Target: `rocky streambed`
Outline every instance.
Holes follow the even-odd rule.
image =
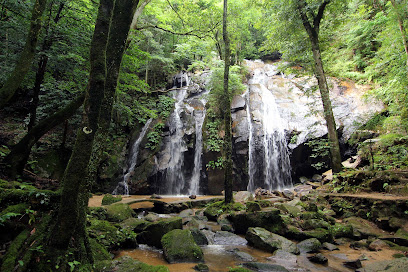
[[[408,197],[393,197],[382,194],[355,195],[323,194],[313,190],[311,186],[301,185],[291,191],[279,192],[254,199],[250,192],[239,192],[234,195],[235,201],[234,205],[225,205],[219,200],[223,198],[199,197],[193,201],[187,198],[152,198],[138,196],[123,198],[120,202],[90,209],[89,229],[90,237],[102,244],[115,255],[114,261],[103,261],[104,265],[96,271],[352,271],[408,271],[408,215]],[[91,206],[97,206],[102,197],[93,197],[90,202]]]

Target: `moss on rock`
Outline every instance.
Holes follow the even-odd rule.
[[[182,217],[174,217],[170,218],[163,219],[159,221],[153,222],[146,226],[144,230],[137,236],[137,241],[142,244],[146,244],[160,248],[161,246],[161,238],[167,233],[175,229],[182,229]]]
[[[274,233],[282,234],[282,235],[286,232],[287,228],[278,209],[269,209],[271,210],[251,213],[242,213],[232,214],[228,216],[228,220],[231,222],[236,233],[241,234],[246,234],[249,227],[261,227],[266,229]]]
[[[203,253],[200,247],[196,244],[192,235],[189,230],[176,229],[169,232],[162,237],[161,242],[164,252],[164,256],[169,263],[188,262],[200,262],[204,261]]]
[[[106,196],[105,194],[102,200],[102,205],[108,205],[118,202],[122,200],[122,197],[120,196],[114,196],[110,194],[106,194]]]
[[[2,261],[2,263],[0,271],[7,272],[11,272],[15,271],[16,264],[18,260],[17,259],[20,255],[20,251],[24,244],[29,234],[29,230],[23,230],[14,240],[8,249],[8,250]]]
[[[133,216],[133,211],[129,206],[129,205],[122,203],[114,203],[116,204],[109,205],[103,208],[105,208],[107,212],[107,219],[108,221],[117,222],[121,222]]]

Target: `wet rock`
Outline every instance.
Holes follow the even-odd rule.
[[[282,193],[284,197],[289,198],[287,199],[293,200],[295,196],[293,192],[287,189],[285,189]]]
[[[261,227],[266,229],[272,232],[280,234],[284,234],[286,231],[286,226],[281,217],[279,209],[270,209],[270,210],[251,213],[238,213],[229,215],[228,218],[231,223],[237,234],[245,234],[249,227]]]
[[[197,245],[208,245],[208,240],[204,233],[201,230],[197,229],[190,229],[192,236],[193,234],[194,241],[195,241]]]
[[[372,250],[373,251],[380,251],[384,249],[389,248],[389,246],[385,241],[378,239],[376,240],[375,240],[369,244],[368,249]]]
[[[188,210],[184,210],[179,213],[179,217],[184,218],[189,216],[193,216],[195,214],[194,210],[190,209],[186,209]]]
[[[301,222],[299,224],[303,230],[312,230],[320,228],[328,229],[330,226],[331,225],[327,222],[321,219],[308,219]]]
[[[129,206],[129,205],[122,203],[116,203],[103,207],[106,209],[107,213],[107,219],[108,221],[117,222],[121,222],[133,216],[133,211]]]
[[[304,184],[308,181],[310,180],[306,177],[304,176],[303,176],[299,177],[299,179],[300,183]]]
[[[358,217],[351,217],[344,219],[344,221],[352,226],[354,230],[356,230],[364,236],[362,237],[367,237],[372,236],[377,237],[382,235],[386,233],[385,232],[378,228],[376,225],[369,221]]]
[[[249,262],[243,264],[244,267],[249,269],[253,271],[257,271],[261,272],[265,271],[282,272],[290,272],[286,268],[280,265],[274,264],[263,263],[257,262]]]
[[[310,256],[308,256],[308,259],[312,262],[320,264],[326,264],[328,263],[328,259],[322,254],[320,253],[315,254]]]
[[[405,258],[400,258],[392,260],[383,261],[379,261],[365,265],[366,266],[362,269],[357,270],[355,271],[364,272],[377,272],[381,271],[388,272],[397,272],[408,271],[408,258],[404,257]]]
[[[209,270],[209,268],[206,264],[200,263],[195,266],[194,267],[195,270],[197,271],[204,272],[208,272]]]
[[[137,233],[143,231],[148,224],[151,224],[147,221],[142,219],[134,218],[129,218],[120,223],[120,225],[122,228],[131,230]]]
[[[288,203],[279,203],[275,204],[276,207],[284,212],[289,214],[293,217],[297,217],[301,213],[301,209],[297,206],[291,205]]]
[[[234,96],[231,102],[231,112],[233,113],[240,110],[244,110],[245,108],[246,102],[245,98],[239,95],[235,95],[237,96]]]
[[[160,216],[158,214],[154,213],[148,213],[144,218],[146,221],[153,222],[160,220]]]
[[[330,231],[326,230],[326,229],[319,228],[317,229],[305,231],[303,233],[306,237],[311,238],[315,238],[319,240],[321,242],[331,242],[333,241],[333,237]]]
[[[215,234],[213,231],[209,230],[201,230],[201,233],[204,234],[207,240],[208,244],[210,244],[210,245],[214,244],[214,240]]]
[[[362,268],[362,264],[360,259],[358,259],[356,260],[343,262],[343,265],[348,268],[356,270],[354,269],[357,269]]]
[[[247,203],[246,202],[247,212],[251,212],[260,211],[261,209],[261,207],[259,203],[253,201],[249,201]]]
[[[297,269],[295,270],[295,268],[298,268],[297,261],[297,256],[294,254],[281,250],[276,250],[273,256],[267,258],[267,259],[272,261],[279,265],[281,265],[291,270],[291,272],[293,268],[293,272],[294,271],[301,271]]]
[[[322,180],[323,179],[321,175],[317,174],[314,174],[312,178],[313,183],[314,182],[316,182],[320,183]]]
[[[336,224],[329,227],[329,229],[334,237],[335,238],[342,238],[340,237],[352,238],[354,237],[354,233],[353,228],[351,225],[345,225],[337,223]]]
[[[310,253],[319,251],[322,245],[319,240],[318,240],[315,238],[312,238],[305,240],[297,244],[298,250],[299,248],[300,253]]]
[[[240,191],[236,193],[233,196],[235,202],[245,203],[249,201],[252,201],[254,198],[251,192],[247,191]]]
[[[224,231],[217,231],[215,234],[213,243],[216,245],[233,245],[237,246],[240,245],[245,245],[247,244],[247,240],[237,235],[230,232]]]
[[[206,228],[205,222],[198,220],[194,218],[190,218],[192,219],[186,223],[185,226],[186,229],[197,229],[201,230]]]
[[[190,231],[188,230],[175,229],[165,234],[161,239],[161,244],[163,248],[163,253],[165,258],[169,263],[190,262],[200,262],[204,261],[203,253],[200,247],[196,244],[192,235]]]
[[[237,248],[233,249],[228,251],[230,252],[236,256],[236,258],[242,261],[247,262],[252,262],[256,260],[254,257],[247,253]]]
[[[265,229],[258,227],[254,228],[249,228],[247,232],[245,237],[249,244],[257,248],[263,249],[268,251],[273,252],[278,249],[292,253],[296,254],[300,253],[297,247],[294,243],[287,239],[279,235],[270,232]]]
[[[129,272],[139,272],[150,271],[165,272],[169,270],[164,266],[155,266],[146,264],[141,262],[134,259],[129,256],[123,256],[123,257],[113,260],[109,265],[105,265],[100,271],[104,271]]]
[[[221,231],[234,232],[232,225],[228,224],[225,224],[221,225]]]
[[[335,239],[334,241],[336,245],[345,245],[352,242],[353,240],[349,238],[342,237],[342,238]]]
[[[198,197],[195,195],[190,195],[189,198],[192,199],[196,199]]]
[[[182,218],[178,217],[169,218],[163,219],[159,221],[151,223],[137,236],[137,241],[141,244],[145,244],[159,248],[161,247],[161,240],[162,236],[172,230],[177,229],[182,229]]]
[[[355,241],[351,242],[350,244],[350,248],[357,249],[363,248],[367,248],[369,244],[369,243],[367,239],[361,239],[363,240]]]
[[[330,251],[339,250],[339,249],[336,245],[326,242],[325,242],[322,244],[322,248]]]

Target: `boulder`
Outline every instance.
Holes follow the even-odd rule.
[[[279,249],[292,253],[296,254],[300,253],[297,247],[294,243],[287,239],[279,235],[272,233],[265,229],[258,227],[253,228],[249,228],[247,232],[245,237],[248,241],[249,244],[255,247],[272,252]]]
[[[331,242],[333,241],[333,237],[331,233],[328,230],[320,228],[316,228],[318,229],[310,230],[302,232],[305,236],[306,237],[311,238],[315,238],[319,240],[321,242]]]
[[[217,231],[215,234],[213,243],[216,245],[233,245],[237,246],[240,245],[245,245],[247,244],[247,240],[237,235],[227,231]]]
[[[254,257],[247,253],[237,248],[233,248],[235,249],[229,250],[230,253],[234,254],[236,258],[242,261],[247,262],[252,262],[257,260]]]
[[[105,272],[109,271],[122,272],[144,272],[148,271],[163,272],[169,272],[168,268],[162,265],[158,266],[149,265],[141,262],[134,259],[129,256],[124,256],[122,257],[111,261],[110,265],[103,265],[105,266],[100,268],[102,269],[97,269],[97,271],[101,271]]]
[[[108,221],[117,222],[121,222],[133,216],[133,211],[129,206],[129,205],[122,203],[116,203],[114,204],[108,205],[104,207],[106,209],[107,213],[107,219]]]
[[[347,225],[336,223],[336,224],[329,227],[329,229],[332,234],[334,238],[339,238],[343,237],[348,238],[353,238],[353,228],[351,225]]]
[[[269,231],[280,234],[284,234],[286,231],[286,226],[281,217],[280,211],[277,209],[269,209],[271,210],[251,213],[238,213],[229,215],[228,218],[231,223],[237,234],[246,234],[249,227],[261,227]]]
[[[159,221],[151,223],[137,236],[137,241],[142,244],[146,244],[152,246],[160,248],[161,246],[161,240],[162,236],[172,230],[177,229],[182,229],[182,218],[178,217],[169,218],[163,219]]]
[[[252,201],[248,201],[246,204],[247,210],[247,212],[253,212],[260,211],[261,209],[261,207],[259,203],[257,202]]]
[[[294,254],[284,251],[280,250],[276,250],[273,256],[267,258],[267,259],[272,261],[277,264],[283,266],[291,271],[302,271],[304,270],[298,269],[299,267],[297,261],[297,256]]]
[[[255,262],[249,262],[243,264],[244,267],[249,269],[252,271],[257,271],[261,272],[265,271],[282,272],[290,272],[286,268],[280,265],[274,264],[265,263]]]
[[[195,241],[197,245],[208,245],[208,240],[205,234],[201,231],[197,229],[190,229],[192,236],[193,234],[194,241]]]
[[[231,111],[232,113],[237,111],[245,109],[246,102],[245,98],[239,95],[237,95],[233,97],[231,103]]]
[[[322,244],[322,248],[330,251],[339,250],[339,249],[336,245],[326,242],[325,242]]]
[[[320,264],[325,264],[329,261],[328,260],[323,254],[319,253],[315,254],[310,256],[308,256],[308,259],[312,262]]]
[[[289,214],[293,217],[297,217],[301,212],[300,208],[297,206],[291,205],[288,203],[279,203],[275,204],[275,206],[282,211]]]
[[[373,251],[382,251],[380,250],[385,249],[389,248],[389,246],[385,241],[378,239],[375,240],[369,244],[368,249],[372,250]]]
[[[322,245],[318,239],[314,238],[309,238],[311,239],[307,239],[297,244],[298,250],[299,248],[300,253],[307,253],[318,252],[322,246]]]
[[[381,271],[392,272],[397,272],[408,271],[408,258],[405,257],[391,260],[383,261],[379,261],[371,263],[365,265],[364,270],[358,270],[356,271],[369,272],[377,272]]]
[[[236,193],[233,196],[235,202],[245,203],[249,201],[252,201],[254,198],[251,192],[247,191],[240,191]]]
[[[344,221],[352,226],[354,230],[355,230],[362,234],[363,237],[367,237],[371,236],[378,237],[385,234],[385,232],[377,227],[375,224],[367,220],[357,217],[350,217],[345,219],[344,220]]]
[[[343,265],[348,268],[355,270],[361,268],[362,268],[362,264],[360,259],[356,259],[358,260],[347,261],[343,262]]]
[[[148,221],[141,219],[131,217],[133,218],[129,218],[120,223],[120,225],[122,228],[132,230],[137,233],[143,231],[149,223]]]
[[[200,263],[196,265],[195,264],[194,269],[197,271],[203,272],[207,272],[209,271],[209,267],[205,264],[204,263]]]
[[[196,244],[192,235],[190,231],[188,230],[175,229],[165,234],[161,239],[161,244],[163,249],[163,253],[165,258],[169,263],[190,262],[202,262],[204,261],[202,249]]]

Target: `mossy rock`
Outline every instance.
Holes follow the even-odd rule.
[[[286,268],[280,265],[276,264],[265,263],[255,262],[247,262],[249,263],[244,263],[243,265],[248,268],[252,270],[249,271],[264,271],[283,272],[290,272]]]
[[[209,205],[204,211],[204,216],[206,216],[209,220],[216,221],[219,216],[224,213],[230,213],[236,211],[240,211],[245,210],[245,206],[242,204],[238,202],[227,204],[224,203],[224,201],[219,201]]]
[[[275,205],[275,206],[283,212],[288,213],[290,216],[295,217],[299,216],[301,213],[301,209],[296,206],[290,205],[286,203],[279,203]]]
[[[353,227],[350,225],[338,224],[338,223],[329,227],[329,231],[330,231],[334,238],[339,238],[343,237],[348,238],[353,238],[354,234],[353,236],[354,230],[353,232]]]
[[[129,256],[124,256],[109,262],[102,262],[96,263],[96,267],[94,271],[97,272],[109,272],[113,271],[118,272],[169,272],[168,268],[162,265],[158,266],[149,265],[133,259]]]
[[[253,228],[249,228],[247,232],[245,237],[250,245],[270,252],[273,252],[279,249],[288,252],[295,254],[299,253],[297,246],[292,242],[284,237],[270,232],[263,228],[257,227]]]
[[[110,222],[104,220],[90,219],[90,225],[87,229],[90,237],[95,239],[109,250],[114,250],[120,248],[120,247],[125,248],[133,248],[137,247],[136,235],[133,231],[125,229],[120,229],[119,225],[116,225]]]
[[[133,211],[129,206],[129,205],[122,203],[116,203],[114,204],[103,207],[106,209],[107,213],[107,219],[108,221],[117,222],[121,222],[133,216]]]
[[[98,242],[95,238],[90,238],[89,241],[90,241],[90,245],[92,252],[93,257],[95,261],[99,261],[108,260],[112,259],[112,257],[109,253],[106,247]]]
[[[271,232],[276,233],[283,235],[287,229],[286,225],[284,222],[278,209],[269,209],[271,210],[251,213],[242,213],[232,214],[228,216],[228,220],[231,222],[234,229],[237,234],[246,234],[249,227],[261,227]]]
[[[153,222],[146,226],[144,230],[139,234],[138,233],[137,239],[139,243],[157,247],[157,248],[161,248],[161,239],[164,235],[172,230],[177,229],[182,229],[182,217],[171,217],[173,218],[168,218],[155,222]]]
[[[107,210],[105,208],[101,207],[89,207],[88,210],[88,214],[93,218],[100,220],[106,220],[107,216]]]
[[[197,271],[203,272],[207,272],[209,271],[209,267],[206,264],[202,263],[198,263],[195,267],[194,265],[194,269]]]
[[[170,263],[189,262],[203,262],[204,260],[203,253],[200,247],[196,244],[192,235],[189,230],[176,229],[169,232],[162,237],[161,242],[165,259]]]
[[[378,228],[375,224],[367,220],[357,217],[350,217],[345,219],[344,218],[344,222],[351,225],[353,228],[355,230],[362,234],[363,237],[370,237],[368,236],[378,237],[386,233]]]
[[[106,194],[106,196],[105,194],[102,200],[102,205],[108,205],[118,202],[122,200],[122,197],[120,196],[114,196],[110,194]]]
[[[331,242],[333,241],[333,237],[330,231],[325,229],[319,228],[317,228],[317,229],[305,231],[303,233],[306,237],[310,238],[314,238],[318,239],[321,243],[326,242]]]
[[[0,212],[0,216],[4,215],[8,213],[13,213],[23,215],[21,214],[25,214],[27,209],[29,209],[29,205],[26,203],[22,203],[18,204],[9,206],[2,211]]]
[[[15,271],[15,268],[17,263],[17,259],[24,244],[24,243],[29,235],[29,231],[27,230],[23,230],[14,240],[9,247],[7,251],[2,260],[2,264],[0,268],[0,271],[5,272],[11,272]]]
[[[261,207],[259,203],[254,201],[250,201],[246,203],[246,208],[247,212],[253,212],[260,211],[261,209]]]
[[[230,267],[229,272],[253,272],[253,270],[251,270],[241,267],[233,267],[235,268],[231,268]]]
[[[151,223],[147,221],[142,219],[131,217],[133,218],[129,218],[120,223],[120,225],[122,228],[131,230],[137,233],[142,231]]]
[[[327,222],[321,219],[308,219],[301,222],[299,222],[299,224],[303,230],[311,230],[315,229],[320,228],[328,229],[330,226],[331,225]]]
[[[309,253],[318,252],[322,246],[321,242],[317,239],[315,238],[312,238],[304,240],[297,244],[298,250],[299,248],[300,253]]]

